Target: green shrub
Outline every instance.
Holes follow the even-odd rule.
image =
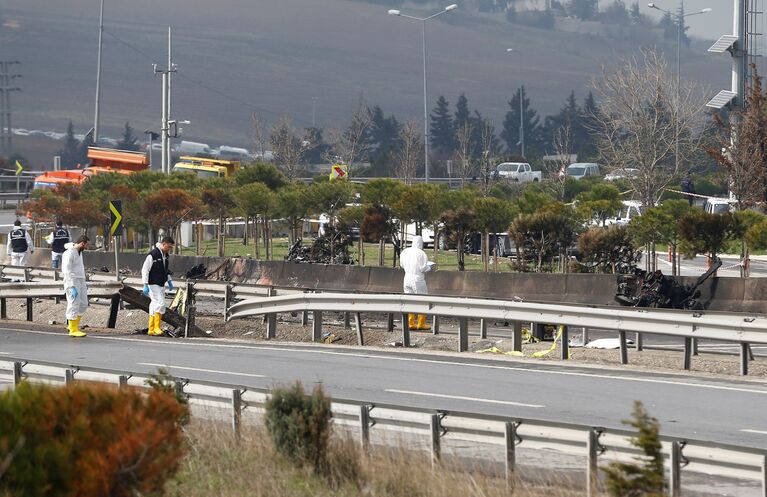
[[[306,395],[302,385],[298,382],[291,387],[274,389],[266,405],[266,426],[278,452],[296,465],[310,465],[318,474],[326,467],[328,443],[331,429],[331,401],[320,385],[316,386],[311,395]]]
[[[175,473],[184,451],[183,439],[179,420],[187,410],[171,396],[161,391],[142,391],[132,388],[118,389],[112,385],[77,383],[57,388],[29,384],[24,382],[16,390],[3,393],[0,399],[0,495],[32,497],[42,496],[83,497],[132,497],[139,494],[147,495],[161,491],[167,479]]]
[[[638,430],[638,435],[630,440],[633,445],[642,450],[643,456],[633,463],[614,462],[604,469],[606,477],[605,484],[609,494],[614,497],[661,497],[665,496],[664,462],[659,434],[660,426],[658,420],[648,414],[641,402],[635,401],[631,420],[622,421]]]

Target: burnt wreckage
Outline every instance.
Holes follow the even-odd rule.
[[[679,309],[700,310],[704,309],[704,303],[699,300],[701,293],[699,287],[720,268],[722,264],[721,260],[717,259],[706,272],[701,275],[694,283],[686,285],[681,283],[674,277],[665,275],[659,270],[652,272],[636,269],[633,274],[619,275],[617,279],[617,288],[615,299],[618,303],[624,306]]]

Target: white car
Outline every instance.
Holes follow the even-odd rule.
[[[521,163],[509,162],[507,163],[503,163],[496,166],[496,174],[498,178],[503,178],[522,183],[525,182],[537,182],[541,181],[541,171],[533,171],[529,163]]]
[[[573,163],[567,167],[566,171],[566,175],[575,179],[578,180],[591,176],[600,176],[600,169],[598,164],[594,163]]]
[[[633,178],[637,176],[639,170],[634,168],[620,168],[612,171],[606,175],[604,179],[607,181],[615,181],[620,179]]]
[[[642,214],[643,206],[640,201],[628,200],[622,202],[623,206],[616,217],[605,219],[605,225],[607,226],[615,224],[620,225],[626,225],[634,218],[638,217]]]

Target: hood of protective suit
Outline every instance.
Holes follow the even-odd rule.
[[[423,240],[422,236],[415,236],[412,240],[411,247],[419,249],[423,249]]]

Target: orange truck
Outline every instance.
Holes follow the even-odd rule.
[[[80,185],[90,177],[99,174],[109,173],[130,174],[149,169],[149,164],[146,154],[141,152],[109,149],[89,146],[87,156],[90,162],[88,166],[82,169],[55,171],[48,171],[35,178],[34,189],[54,188],[58,186],[67,184],[74,185]]]

